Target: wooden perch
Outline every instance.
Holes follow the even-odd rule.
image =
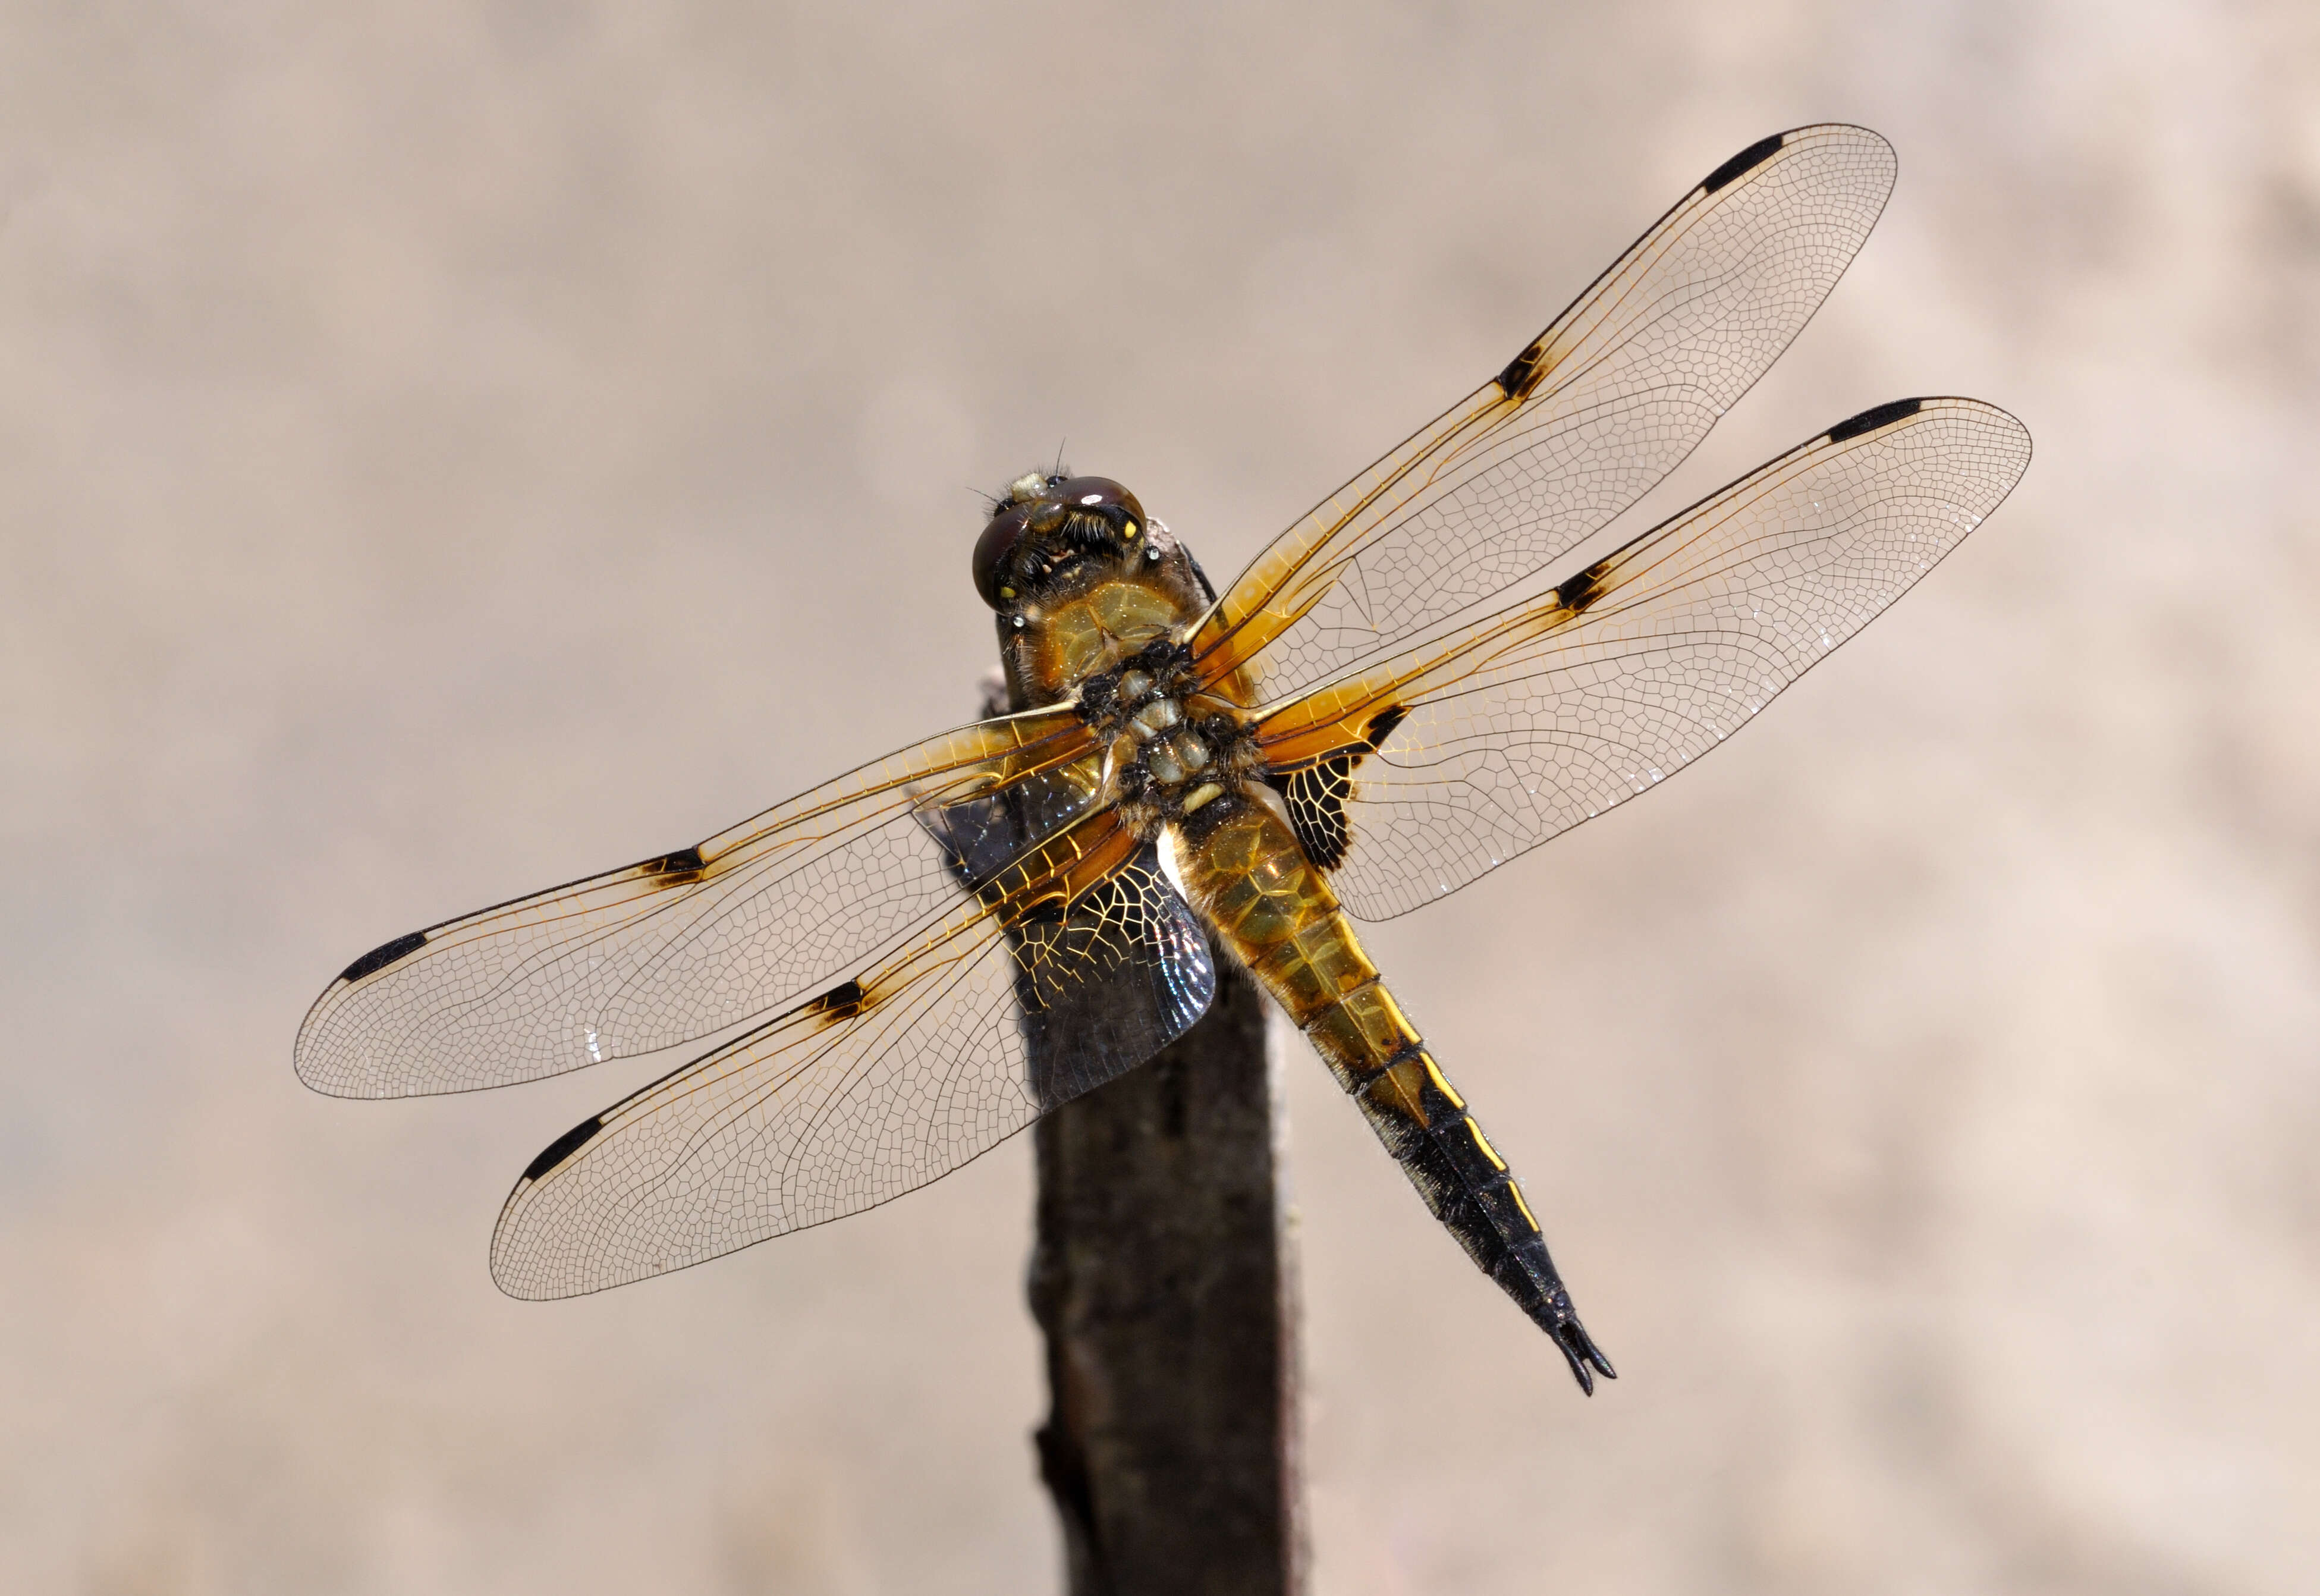
[[[1046,1335],[1052,1412],[1037,1437],[1042,1474],[1063,1521],[1070,1596],[1128,1596],[1198,1591],[1216,1596],[1282,1596],[1300,1590],[1302,1558],[1293,1263],[1284,1221],[1275,1087],[1268,1066],[1264,1002],[1249,979],[1220,958],[1218,996],[1206,1018],[1151,1062],[1047,1117],[1037,1128],[1038,1238],[1029,1276],[1030,1305]]]
[[[1036,1437],[1040,1469],[1062,1521],[1069,1596],[1293,1596],[1304,1588],[1293,1254],[1287,1229],[1281,1106],[1268,1046],[1265,1001],[1249,979],[1219,952],[1217,995],[1207,1015],[1155,1058],[1049,1114],[1036,1126],[1037,1239],[1029,1275],[1029,1304],[1045,1335],[1052,1411]]]

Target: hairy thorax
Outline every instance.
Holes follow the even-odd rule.
[[[1177,639],[1205,608],[1201,596],[1165,567],[1126,574],[1102,573],[1073,592],[1047,598],[1010,640],[1008,672],[1025,703],[1056,703],[1073,698],[1105,748],[1103,777],[1130,830],[1148,839],[1229,794],[1238,794],[1259,773],[1258,753],[1240,708],[1214,692],[1199,690],[1187,649]]]

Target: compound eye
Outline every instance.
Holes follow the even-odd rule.
[[[1002,611],[1016,597],[1006,586],[1011,558],[1029,524],[1029,506],[1018,504],[994,516],[978,538],[973,555],[973,575],[977,592],[989,607]]]
[[[1064,480],[1050,488],[1051,496],[1070,510],[1103,513],[1117,525],[1124,521],[1140,533],[1146,518],[1137,499],[1125,486],[1114,480],[1097,476],[1080,476]]]

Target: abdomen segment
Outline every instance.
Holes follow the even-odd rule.
[[[1177,858],[1187,895],[1306,1035],[1433,1211],[1480,1266],[1556,1340],[1581,1388],[1592,1393],[1593,1373],[1617,1376],[1581,1324],[1515,1177],[1381,981],[1321,875],[1310,864],[1285,823],[1263,803],[1236,793],[1211,821],[1188,827]]]

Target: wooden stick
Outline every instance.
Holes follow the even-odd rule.
[[[1052,1413],[1037,1436],[1041,1471],[1063,1521],[1070,1596],[1136,1596],[1191,1591],[1280,1596],[1301,1590],[1302,1547],[1292,1261],[1284,1223],[1274,1072],[1268,1066],[1264,1001],[1246,975],[1220,961],[1219,993],[1207,1017],[1154,1060],[1048,1116],[1037,1126],[1038,1239],[1029,1281],[1032,1309],[1047,1337]]]
[[[1062,1519],[1069,1596],[1295,1596],[1303,1590],[1305,1552],[1300,1446],[1294,1258],[1289,1234],[1282,1108],[1264,998],[1251,981],[1219,953],[1217,997],[1206,1017],[1153,1060],[1047,1116],[1036,1128],[1038,1238],[1027,1283],[1031,1308],[1046,1337],[1052,1411],[1036,1437],[1041,1473]]]

